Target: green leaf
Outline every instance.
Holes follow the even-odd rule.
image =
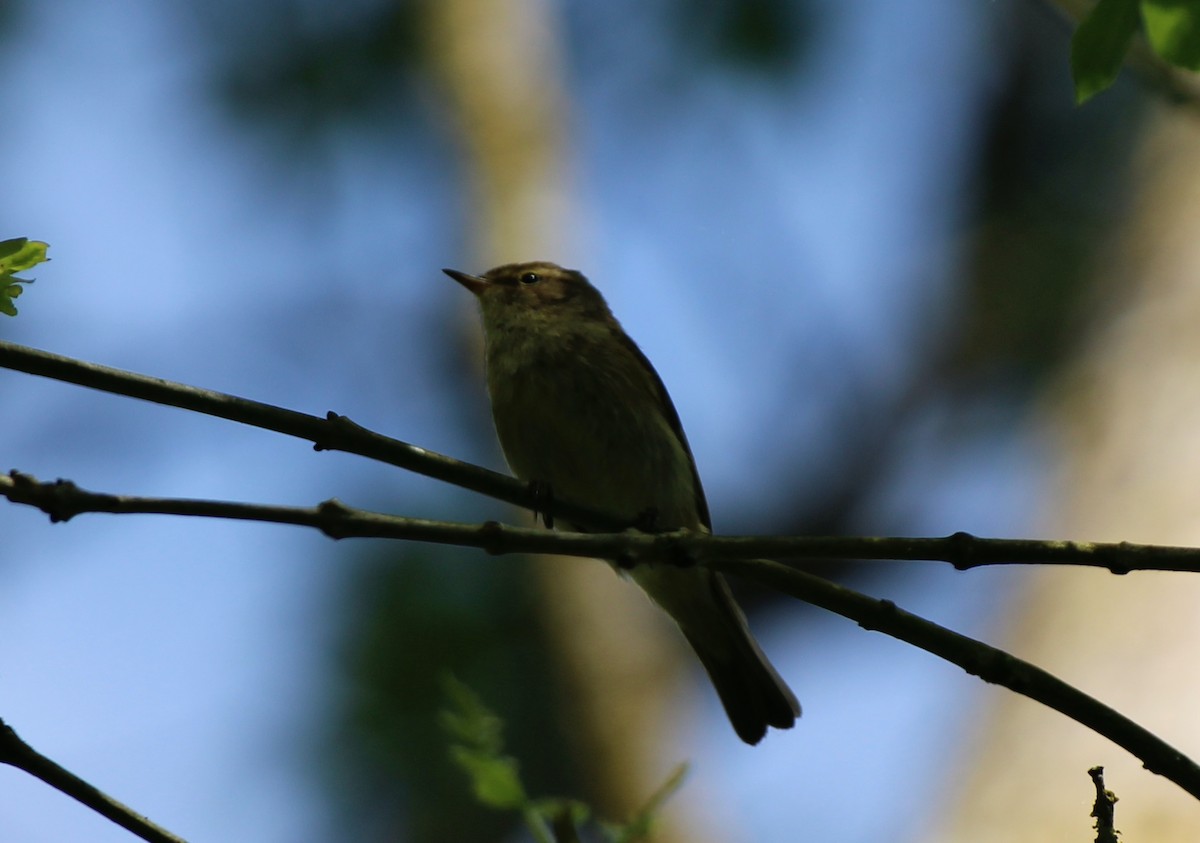
[[[0,313],[10,316],[16,316],[18,311],[13,304],[12,300],[19,296],[23,289],[14,283],[0,288]]]
[[[604,830],[611,843],[636,843],[640,841],[650,839],[656,819],[666,800],[676,793],[682,785],[688,771],[688,765],[684,763],[677,766],[662,785],[650,796],[646,803],[632,819],[622,827],[606,826]]]
[[[535,843],[576,843],[580,840],[579,829],[592,816],[588,806],[576,800],[561,798],[530,799],[521,781],[518,760],[503,754],[502,721],[487,708],[471,688],[447,673],[441,678],[448,705],[438,713],[442,724],[456,741],[450,748],[451,759],[468,774],[476,799],[486,806],[498,809],[520,811]],[[680,765],[656,791],[633,819],[623,826],[601,824],[600,828],[606,839],[615,843],[642,843],[650,838],[656,818],[664,802],[680,787],[686,772],[686,765]]]
[[[1100,0],[1091,12],[1080,24],[1072,37],[1070,61],[1077,104],[1082,104],[1096,94],[1110,86],[1117,77],[1132,37],[1136,33],[1139,22],[1138,0]]]
[[[31,241],[26,238],[14,238],[0,241],[0,274],[8,275],[28,269],[47,260],[48,243],[40,241]]]
[[[477,799],[487,806],[500,809],[524,810],[528,800],[519,776],[519,764],[513,757],[503,755],[502,721],[486,707],[476,693],[469,686],[447,673],[441,680],[450,705],[439,713],[442,726],[459,742],[450,746],[451,759],[468,774]]]
[[[482,804],[499,809],[522,809],[527,800],[519,775],[517,761],[511,757],[494,755],[469,749],[463,746],[451,746],[451,757],[469,776],[475,796]]]
[[[541,820],[541,825],[547,829],[554,843],[581,843],[580,829],[588,820],[591,812],[587,805],[577,800],[564,799],[539,800],[530,810],[535,811]]]
[[[13,273],[29,268],[47,260],[46,252],[49,244],[39,241],[31,241],[26,238],[13,238],[0,242],[0,313],[10,316],[16,316],[18,312],[13,302],[24,290],[18,285],[31,283],[31,279],[18,278]]]
[[[0,259],[6,258],[24,248],[28,242],[28,238],[12,238],[6,240],[0,241]]]
[[[445,730],[458,740],[479,751],[498,753],[503,749],[502,731],[503,723],[499,717],[489,710],[475,692],[467,685],[451,675],[447,674],[442,677],[443,688],[450,705],[439,713],[440,722]]]
[[[1141,10],[1147,38],[1153,50],[1161,57],[1174,65],[1194,71],[1200,71],[1200,3],[1195,0],[1141,0]]]
[[[576,826],[581,826],[591,819],[591,810],[587,804],[579,800],[559,797],[549,797],[532,800],[528,805],[528,809],[536,812],[552,824],[567,823]]]

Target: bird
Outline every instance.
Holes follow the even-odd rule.
[[[506,460],[514,475],[555,498],[585,506],[632,525],[652,523],[655,529],[688,529],[709,534],[712,528],[708,506],[690,447],[673,402],[652,364],[615,318],[601,293],[578,271],[545,261],[504,264],[477,275],[446,268],[442,271],[472,293],[479,303],[484,331],[485,371],[495,430]],[[708,675],[736,734],[751,746],[761,741],[769,728],[790,729],[802,712],[796,697],[759,647],[723,576],[703,565],[663,562],[617,565],[675,621]],[[570,529],[586,529],[585,525],[565,524]]]

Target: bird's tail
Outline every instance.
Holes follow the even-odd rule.
[[[797,699],[764,654],[750,632],[744,615],[735,602],[724,577],[704,568],[673,568],[669,566],[641,566],[632,572],[633,578],[675,619],[709,676],[736,732],[745,743],[756,744],[764,737],[768,726],[782,729],[791,728],[802,711]]]

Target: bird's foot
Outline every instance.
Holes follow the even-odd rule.
[[[660,531],[659,522],[660,515],[659,510],[655,507],[650,507],[638,513],[635,518],[632,526],[639,531],[646,533],[654,533]]]
[[[532,500],[532,509],[536,522],[539,516],[546,528],[553,529],[554,525],[554,515],[550,512],[554,498],[551,485],[543,481],[535,480],[528,483],[529,494]]]

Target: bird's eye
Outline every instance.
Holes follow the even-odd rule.
[[[537,283],[540,279],[539,275],[533,272],[526,272],[520,276],[519,280],[521,284],[529,285]]]

